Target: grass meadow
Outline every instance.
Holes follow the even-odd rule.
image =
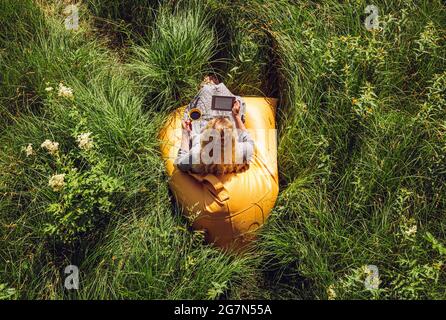
[[[162,2],[143,0],[18,0],[1,0],[0,5],[0,299],[446,299],[446,7],[441,0],[383,0],[376,4],[379,11],[379,28],[369,31],[365,26],[367,1],[167,0]],[[203,235],[191,229],[189,221],[180,215],[169,192],[156,135],[168,113],[192,99],[204,75],[215,72],[234,94],[279,97],[277,116],[280,192],[276,206],[252,248],[238,256],[203,243]],[[65,290],[65,266],[79,266],[80,282],[78,290]],[[75,4],[79,14],[79,27],[72,30],[65,25],[69,4]]]

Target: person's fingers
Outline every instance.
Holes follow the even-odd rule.
[[[189,126],[190,128],[189,120],[182,120],[182,127],[185,131],[186,130],[190,131]]]
[[[232,111],[234,115],[237,115],[239,113],[240,109],[240,105],[239,101],[236,100],[233,105]]]
[[[191,122],[190,120],[186,120],[185,123],[185,129],[188,131],[192,131],[192,127]]]

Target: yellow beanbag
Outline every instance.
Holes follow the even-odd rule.
[[[248,170],[244,172],[219,176],[208,174],[202,175],[182,172],[173,164],[182,141],[181,121],[184,113],[185,107],[175,110],[169,117],[160,134],[162,155],[165,161],[166,169],[169,176],[169,184],[172,191],[184,213],[193,220],[193,227],[197,230],[204,230],[207,241],[211,242],[220,247],[228,247],[233,244],[239,247],[245,245],[253,236],[253,232],[265,222],[276,201],[278,193],[277,148],[275,124],[275,111],[278,99],[255,97],[243,97],[246,104],[245,124],[255,143],[255,153]]]

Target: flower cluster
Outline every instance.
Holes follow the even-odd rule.
[[[26,148],[25,147],[25,152],[27,157],[31,156],[35,154],[31,143],[30,142]]]
[[[331,285],[327,288],[327,294],[328,300],[335,300],[337,296],[335,289],[333,284]]]
[[[74,91],[70,88],[65,86],[61,83],[59,83],[58,96],[66,98],[72,98],[74,97],[73,92]]]
[[[41,145],[42,148],[47,149],[48,152],[53,155],[57,154],[59,146],[59,143],[51,141],[51,140],[46,139]]]
[[[412,218],[408,218],[410,219],[405,219],[401,226],[401,230],[404,236],[405,236],[408,238],[413,238],[416,236],[417,230],[417,226],[416,221]]]
[[[93,139],[90,137],[92,133],[90,132],[86,133],[84,133],[79,135],[77,138],[78,145],[80,149],[86,150],[90,150],[93,146]]]
[[[65,185],[65,180],[64,182],[65,174],[57,174],[50,177],[48,185],[56,192],[61,191]]]

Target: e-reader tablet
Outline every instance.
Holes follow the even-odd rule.
[[[235,100],[236,98],[233,96],[221,96],[213,95],[212,98],[212,102],[211,109],[214,110],[227,111],[231,111]]]

